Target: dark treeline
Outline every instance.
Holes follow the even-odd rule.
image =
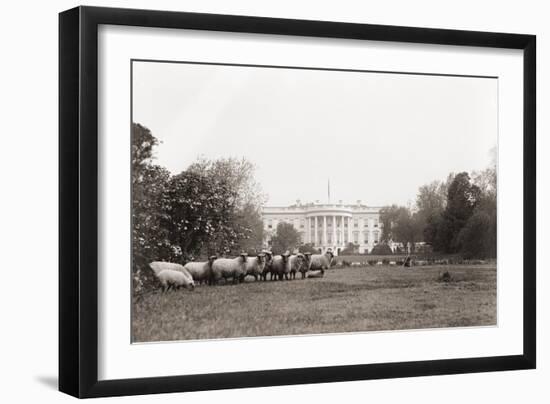
[[[254,166],[247,160],[230,158],[217,160],[199,159],[179,174],[173,175],[165,168],[154,164],[154,150],[158,142],[149,129],[135,122],[132,127],[132,232],[134,285],[136,291],[148,286],[152,281],[152,275],[147,267],[150,262],[160,260],[180,263],[214,254],[231,254],[242,251],[256,251],[261,249],[263,234],[261,211],[264,196],[259,186],[254,180]]]
[[[381,220],[384,228],[383,241],[393,240],[405,244],[409,243],[414,247],[415,242],[424,241],[432,246],[434,252],[461,255],[465,258],[496,258],[497,206],[497,183],[496,166],[494,162],[490,167],[480,172],[451,174],[445,181],[435,181],[419,188],[415,206],[407,207],[392,205],[381,210]]]

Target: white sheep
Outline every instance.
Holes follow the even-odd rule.
[[[194,281],[200,284],[204,282],[208,284],[211,283],[212,273],[212,264],[218,257],[214,255],[209,257],[208,261],[204,262],[189,262],[183,266],[191,275]]]
[[[324,275],[324,271],[330,268],[334,257],[334,255],[331,250],[327,250],[324,254],[312,254],[310,262],[309,270],[315,271],[320,269],[321,277]]]
[[[271,276],[270,280],[283,280],[283,278],[288,279],[288,274],[290,270],[289,264],[288,266],[290,253],[286,252],[286,253],[282,255],[278,255],[274,257],[271,263],[271,269],[270,267]]]
[[[245,266],[247,255],[243,253],[238,257],[230,259],[231,258],[220,258],[215,260],[212,265],[212,282],[214,285],[218,283],[221,278],[225,279],[226,283],[229,278],[232,278],[234,283],[242,282],[246,273]]]
[[[185,287],[193,289],[195,285],[194,284],[193,278],[189,272],[182,265],[174,263],[156,261],[149,264],[150,268],[152,269],[157,279],[161,272],[167,270],[174,271],[182,273],[186,280]]]
[[[167,292],[170,288],[174,289],[178,289],[183,286],[184,287],[194,289],[194,283],[189,283],[188,277],[183,273],[179,271],[168,269],[160,271],[157,276],[158,280],[160,281],[163,292]]]
[[[288,258],[289,276],[292,281],[296,278],[296,273],[297,271],[301,271],[301,269],[304,265],[305,258],[304,254],[300,253],[299,253],[295,255],[292,255]]]
[[[263,252],[254,257],[247,257],[245,267],[245,276],[249,275],[253,276],[255,280],[262,276],[266,263],[266,256]]]

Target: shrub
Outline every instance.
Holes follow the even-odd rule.
[[[393,253],[391,249],[388,245],[384,243],[380,243],[380,244],[375,245],[370,253],[372,255],[392,255]]]

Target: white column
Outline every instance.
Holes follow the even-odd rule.
[[[318,223],[317,216],[316,216],[312,218],[314,219],[314,229],[315,233],[314,234],[314,238],[315,246],[317,247],[319,243],[318,242]]]
[[[348,217],[348,242],[353,242],[352,239],[352,228],[351,230],[352,222],[352,218],[350,217]]]
[[[332,244],[335,245],[336,245],[336,217],[337,216],[333,215],[332,222],[333,231]]]
[[[326,216],[323,216],[323,238],[322,242],[324,247],[326,247],[327,241],[327,233],[328,235],[327,228],[327,223]]]
[[[345,246],[346,246],[346,230],[345,226],[346,218],[345,216],[342,216],[341,223],[342,245]]]
[[[346,230],[345,226],[346,222],[346,217],[344,216],[342,216],[342,226],[341,230],[342,236],[342,243],[345,247],[346,245]]]
[[[306,219],[306,234],[305,241],[306,243],[310,243],[311,233],[311,226],[310,219],[308,216]]]

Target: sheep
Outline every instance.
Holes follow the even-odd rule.
[[[212,264],[217,258],[216,254],[212,256],[210,256],[207,262],[189,262],[183,266],[191,275],[194,281],[199,284],[204,283],[210,284],[212,276]]]
[[[304,255],[304,259],[302,264],[299,270],[301,274],[301,279],[305,279],[307,276],[308,271],[310,270],[311,264],[311,258],[312,254],[309,252],[307,252],[302,255]]]
[[[290,255],[287,251],[285,254],[273,257],[270,270],[271,274],[270,280],[283,280],[283,277],[288,280],[288,273],[290,272],[290,268],[288,264]]]
[[[324,271],[330,268],[334,255],[331,250],[327,250],[324,254],[312,254],[311,259],[309,270],[321,270],[321,277],[324,276]]]
[[[253,276],[255,280],[258,280],[258,276],[261,278],[263,272],[266,264],[266,256],[263,252],[254,257],[247,257],[245,267],[245,276],[249,275]]]
[[[156,277],[158,278],[161,272],[167,270],[174,271],[182,273],[186,280],[185,286],[188,288],[194,289],[195,284],[194,283],[193,278],[189,272],[182,265],[174,263],[166,262],[156,261],[149,264],[149,266],[153,271]]]
[[[289,274],[290,279],[293,280],[296,278],[296,273],[297,271],[301,271],[301,269],[304,265],[305,258],[304,254],[300,253],[299,253],[295,255],[291,255],[288,260]]]
[[[263,251],[263,254],[265,254],[265,264],[263,270],[261,274],[260,279],[266,281],[267,279],[267,274],[272,272],[271,271],[271,267],[273,259],[273,253],[270,251]]]
[[[239,257],[233,258],[220,258],[215,260],[212,265],[212,282],[215,286],[221,278],[225,278],[226,283],[228,278],[232,278],[234,283],[242,282],[246,273],[245,266],[247,259],[247,254],[241,253]]]
[[[182,272],[174,270],[168,269],[164,269],[158,273],[157,277],[161,284],[163,292],[167,291],[171,288],[178,289],[182,286],[186,287],[191,287],[191,289],[194,289],[194,284],[192,281],[190,284],[187,275]]]

